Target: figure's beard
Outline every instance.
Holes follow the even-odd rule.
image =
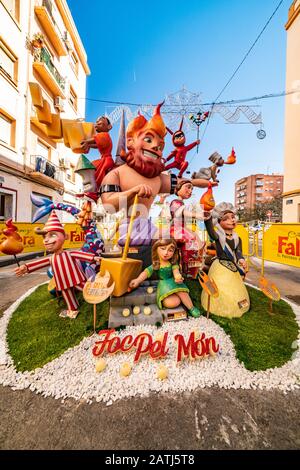
[[[141,175],[148,178],[153,178],[160,175],[164,170],[165,167],[163,162],[159,159],[153,159],[153,162],[145,161],[137,156],[135,156],[134,151],[129,151],[126,156],[125,160],[128,166],[136,171]]]

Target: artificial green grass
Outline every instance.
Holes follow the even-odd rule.
[[[13,314],[8,326],[7,335],[9,350],[18,371],[32,370],[42,366],[60,355],[69,348],[79,344],[82,339],[93,332],[93,305],[84,302],[81,293],[76,293],[78,299],[80,303],[80,312],[76,319],[62,318],[58,315],[60,311],[66,308],[63,300],[60,301],[48,294],[47,285],[42,285],[36,289],[33,293],[22,302]],[[106,301],[101,304],[97,305],[97,317],[96,330],[106,328],[109,310],[109,303]]]
[[[232,319],[225,318],[211,314],[210,318],[220,325],[230,337],[235,347],[237,357],[249,371],[260,370],[265,370],[269,368],[280,367],[290,359],[295,349],[292,349],[292,344],[297,338],[299,329],[292,308],[283,300],[273,303],[273,309],[274,315],[270,316],[268,312],[269,305],[269,301],[263,293],[253,288],[247,287],[249,293],[251,305],[250,310],[241,317]],[[200,309],[204,314],[204,311],[200,304],[201,289],[197,281],[187,281],[193,301]]]
[[[65,350],[76,345],[93,331],[93,306],[84,302],[79,293],[80,307],[80,313],[76,319],[61,318],[57,315],[64,307],[63,301],[59,307],[57,300],[49,295],[46,285],[40,287],[22,302],[13,315],[9,323],[7,334],[9,349],[17,370],[21,371],[30,370],[40,367],[62,354]],[[251,303],[251,309],[240,318],[230,319],[211,315],[210,318],[220,325],[230,337],[235,347],[238,359],[251,371],[279,367],[288,361],[293,353],[292,344],[298,337],[298,327],[294,314],[290,306],[284,301],[274,302],[273,307],[275,315],[271,317],[268,312],[268,300],[260,291],[248,287]],[[97,307],[97,330],[107,327],[109,305],[107,301]],[[198,281],[186,281],[194,304],[205,314],[200,304],[201,289]]]

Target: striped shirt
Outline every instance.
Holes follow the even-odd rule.
[[[80,261],[92,262],[95,255],[91,253],[87,253],[80,251],[63,251],[62,253],[54,254],[50,257],[45,258],[31,262],[26,264],[29,273],[33,272],[47,266],[51,266],[56,285],[57,290],[61,291],[77,285],[87,280],[81,266]]]

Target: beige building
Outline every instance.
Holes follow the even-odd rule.
[[[0,165],[0,221],[11,217],[16,221],[30,222],[34,211],[30,199],[31,192],[51,198],[54,202],[63,202],[77,205],[75,194],[81,191],[82,184],[80,176],[74,173],[77,160],[77,156],[63,144],[48,136],[44,125],[38,122],[35,109],[32,103],[28,83],[36,82],[41,86],[43,98],[48,102],[51,113],[60,113],[61,118],[82,120],[85,116],[85,102],[86,86],[86,77],[90,72],[87,63],[87,57],[69,9],[66,0],[0,0]],[[63,221],[73,220],[71,216],[64,214]]]
[[[285,109],[285,146],[284,169],[283,219],[283,222],[292,222],[290,223],[300,222],[300,123],[300,0],[295,0],[290,7],[288,15],[288,21],[286,25],[287,37],[287,52],[286,75],[286,91],[299,90],[294,94],[286,96]]]
[[[283,190],[283,175],[273,174],[269,175],[259,174],[255,174],[239,179],[235,184],[235,206],[241,211],[248,210],[253,210],[256,204],[270,202],[273,198],[282,194]]]

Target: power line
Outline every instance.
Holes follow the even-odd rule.
[[[202,106],[208,106],[227,105],[239,103],[273,98],[280,97],[296,93],[299,93],[299,90],[291,90],[289,91],[284,91],[275,93],[265,94],[260,96],[256,96],[248,98],[235,99],[224,101],[202,102],[193,104],[193,107],[197,106],[201,107]],[[124,105],[140,107],[145,106],[153,106],[149,104],[136,103],[117,101],[106,100],[90,98],[77,98],[82,100],[91,101],[105,103],[105,104]],[[164,108],[170,107],[183,106],[180,104],[174,104],[170,105],[164,105]],[[165,113],[175,113],[175,111],[162,111]]]
[[[219,93],[215,100],[214,99],[215,102],[211,104],[211,107],[209,116],[206,122],[206,125],[202,137],[202,141],[206,133],[208,126],[210,122],[210,118],[214,107],[217,103],[216,104],[217,101],[231,82],[253,49],[262,35],[280,7],[284,0],[280,0],[280,1],[276,8],[271,15],[261,31],[249,49],[240,63],[236,68],[224,86]]]
[[[247,52],[244,57],[227,82],[220,92],[215,100],[216,101],[218,100],[230,83],[241,67],[260,38],[275,15],[277,11],[280,7],[284,0],[280,0],[280,1],[276,8],[261,31],[250,48]]]

